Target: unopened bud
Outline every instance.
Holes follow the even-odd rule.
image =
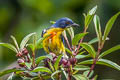
[[[17,61],[20,67],[25,67],[25,61],[22,59],[18,59]]]
[[[23,55],[27,55],[29,53],[27,49],[25,48],[24,47],[22,51]]]
[[[70,58],[69,60],[72,65],[76,64],[77,60],[76,58]]]

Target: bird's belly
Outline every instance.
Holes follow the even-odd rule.
[[[56,36],[53,37],[45,40],[44,40],[43,44],[44,42],[43,46],[44,44],[44,48],[48,53],[51,52],[52,52],[56,54],[60,54],[64,52],[64,46],[62,41],[61,38],[60,38]]]

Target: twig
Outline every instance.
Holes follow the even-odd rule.
[[[84,38],[84,36],[80,41],[78,45],[78,47],[76,53],[77,55],[78,53],[80,48],[80,44],[81,44]],[[83,32],[84,33],[86,33],[87,29],[86,26]]]
[[[87,78],[89,76],[92,71],[95,67],[95,65],[98,60],[98,58],[102,48],[103,48],[103,44],[98,43],[98,50],[96,56],[93,61],[93,63],[91,67],[89,72],[88,73]]]
[[[69,49],[72,51],[72,49],[69,42],[67,37],[64,35],[65,40]]]

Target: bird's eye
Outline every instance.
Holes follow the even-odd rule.
[[[67,21],[66,24],[70,24],[71,23]]]

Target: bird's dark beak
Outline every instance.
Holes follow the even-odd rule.
[[[79,24],[74,23],[70,25],[73,27],[79,27]]]

